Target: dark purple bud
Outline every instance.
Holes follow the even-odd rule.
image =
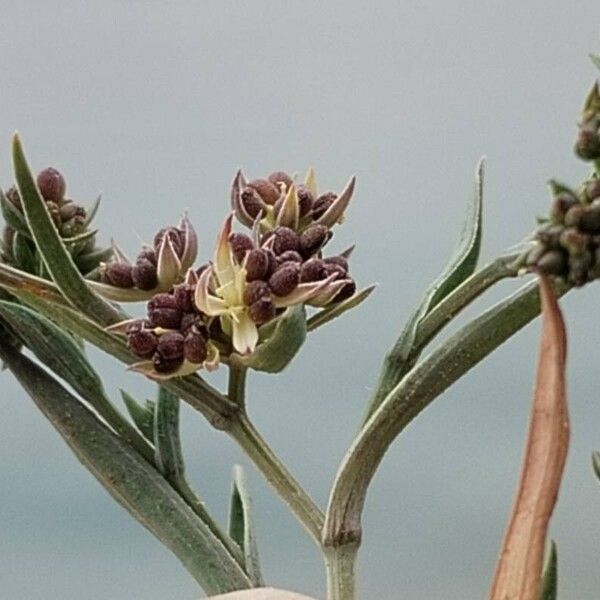
[[[337,198],[336,194],[332,192],[326,192],[318,197],[314,202],[311,213],[313,220],[319,219],[330,207]]]
[[[331,237],[331,233],[327,227],[321,224],[314,224],[309,227],[300,235],[299,244],[300,252],[305,258],[309,258],[319,251]]]
[[[269,279],[269,285],[274,294],[278,296],[285,296],[293,291],[298,286],[300,275],[300,265],[295,262],[287,262],[278,267]]]
[[[566,227],[578,227],[580,224],[588,206],[578,203],[572,206],[566,213],[564,219],[564,223]]]
[[[299,216],[303,217],[309,213],[313,207],[314,202],[315,200],[313,195],[307,187],[303,185],[299,185],[297,188],[297,192],[299,211]]]
[[[250,236],[242,233],[232,233],[229,238],[229,241],[233,255],[238,263],[241,264],[245,257],[247,252],[254,249],[254,243]]]
[[[22,210],[22,205],[19,193],[15,186],[11,186],[5,193],[6,198],[16,209]]]
[[[343,270],[345,275],[349,269],[349,265],[347,259],[342,256],[334,256],[323,259],[326,264],[334,264],[338,266]],[[557,241],[558,243],[558,238]]]
[[[276,307],[270,298],[260,298],[249,307],[249,317],[257,324],[262,324],[272,319],[276,313]]]
[[[137,260],[144,259],[149,261],[156,266],[157,263],[157,257],[156,253],[153,248],[148,247],[144,247],[137,256]]]
[[[122,262],[110,262],[112,263],[107,263],[102,271],[102,282],[115,287],[124,288],[132,288],[134,284],[132,277],[132,267],[130,264]]]
[[[44,200],[54,202],[58,204],[63,200],[66,190],[66,183],[64,178],[59,171],[51,167],[49,167],[40,172],[37,177],[37,186]]]
[[[165,374],[173,373],[179,369],[183,363],[183,354],[180,358],[170,359],[163,358],[157,351],[153,358],[153,362],[154,370],[158,373],[167,375]]]
[[[177,227],[168,227],[162,229],[156,234],[153,242],[155,251],[158,252],[165,236],[166,236],[170,239],[176,254],[180,257],[183,253],[184,247],[184,235]]]
[[[196,312],[190,312],[183,315],[180,327],[180,331],[185,334],[193,328],[197,332],[201,333],[205,338],[205,340],[208,340],[209,334],[201,315]]]
[[[278,226],[273,232],[274,239],[272,248],[275,254],[279,255],[287,251],[298,251],[299,247],[299,235],[293,230],[284,226]]]
[[[183,359],[184,349],[184,338],[182,334],[178,332],[172,331],[159,336],[157,348],[157,352],[163,359],[168,360]]]
[[[175,299],[178,308],[184,313],[194,313],[194,290],[189,288],[186,284],[176,285],[173,291],[173,295]]]
[[[600,178],[598,178],[593,180],[587,184],[585,189],[587,197],[591,200],[593,200],[600,197]]]
[[[256,219],[265,209],[265,204],[256,190],[250,187],[246,187],[241,193],[240,200],[245,212],[253,219]]]
[[[302,264],[300,275],[300,282],[310,282],[324,280],[327,276],[327,272],[324,261],[317,258],[313,258]]]
[[[277,171],[272,173],[268,176],[268,180],[278,188],[280,184],[284,185],[286,189],[289,189],[293,182],[292,178],[286,173],[282,171]]]
[[[185,336],[184,343],[184,356],[187,361],[196,364],[201,364],[206,360],[208,353],[207,345],[204,336],[200,333],[192,330]]]
[[[277,258],[275,254],[271,249],[267,248],[262,248],[267,257],[268,262],[268,266],[267,277],[273,274],[276,269],[279,265]]]
[[[560,237],[560,245],[568,251],[572,255],[577,255],[582,253],[587,249],[590,244],[591,240],[590,236],[580,232],[575,228],[568,228],[563,231]]]
[[[148,303],[148,319],[153,327],[159,327],[167,329],[179,329],[183,315],[178,306],[176,298],[172,295],[167,293],[156,294]]]
[[[255,280],[246,285],[243,295],[243,303],[249,306],[253,304],[261,298],[270,298],[270,290],[269,286],[265,281]]]
[[[588,272],[592,266],[593,262],[593,254],[589,251],[584,251],[582,254],[569,256],[568,261],[568,267],[569,271],[568,278],[569,282],[578,287],[584,285],[588,280]]]
[[[339,293],[334,299],[334,301],[339,302],[347,299],[353,296],[356,292],[356,284],[354,280],[349,280]]]
[[[158,345],[158,337],[150,330],[145,328],[141,328],[128,334],[127,345],[130,350],[137,356],[141,358],[148,359],[152,357]]]
[[[324,261],[324,266],[327,276],[335,275],[334,279],[341,279],[345,278],[346,274],[346,270],[340,265],[332,262],[328,262]]]
[[[542,255],[537,261],[536,267],[544,274],[556,276],[564,274],[567,266],[567,256],[565,252],[560,250],[549,250]]]
[[[303,259],[299,252],[291,250],[283,253],[276,258],[278,264],[282,264],[289,261],[294,262],[302,263]]]
[[[586,209],[580,220],[579,227],[582,232],[589,233],[600,233],[600,203],[597,202],[593,205],[586,205]]]
[[[586,127],[581,129],[580,129],[575,146],[575,153],[581,158],[585,160],[594,160],[600,157],[600,134],[592,129]]]
[[[59,211],[60,217],[63,222],[70,220],[74,218],[79,218],[81,221],[85,220],[86,212],[84,208],[78,205],[72,201],[67,201],[60,206]]]
[[[578,204],[578,200],[572,195],[566,192],[564,192],[557,195],[552,202],[551,215],[553,222],[558,223],[563,223],[565,215],[570,208]]]
[[[158,283],[157,276],[157,269],[155,264],[144,258],[138,258],[132,269],[132,277],[133,283],[139,290],[150,290],[155,289]]]
[[[255,190],[263,201],[265,203],[273,206],[280,196],[280,190],[272,183],[268,180],[264,179],[256,179],[249,182],[247,185]]]
[[[267,278],[269,273],[269,257],[267,252],[262,249],[252,249],[247,255],[245,264],[246,274],[246,280],[249,282],[256,280],[263,280]]]

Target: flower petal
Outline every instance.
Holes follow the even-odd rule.
[[[148,300],[156,293],[156,290],[141,290],[137,288],[121,288],[95,281],[87,280],[86,283],[98,293],[105,298],[111,300],[121,302],[136,302]]]
[[[332,282],[323,290],[306,302],[312,306],[321,307],[328,305],[342,289],[345,285],[352,280],[344,279],[342,280],[336,280]]]
[[[235,350],[242,355],[250,354],[255,349],[259,336],[257,327],[246,312],[243,312],[238,315],[237,321],[232,321],[232,339]]]
[[[315,172],[311,166],[306,175],[304,184],[315,198],[316,198],[318,194],[318,190]]]
[[[213,272],[212,267],[208,267],[201,274],[196,287],[194,298],[197,309],[209,316],[216,316],[221,315],[227,312],[227,304],[220,298],[218,298],[210,294],[209,290],[210,282]]]
[[[295,230],[298,226],[299,216],[299,202],[295,185],[291,185],[284,199],[278,214],[277,216],[276,225],[281,226],[285,226]]]
[[[181,263],[174,247],[170,236],[165,235],[162,240],[158,253],[157,262],[157,270],[158,288],[162,291],[166,291],[170,290],[179,277],[181,270]]]
[[[139,318],[131,318],[114,324],[107,327],[104,330],[108,332],[113,333],[125,335],[131,325],[138,323],[141,321]]]
[[[341,220],[350,201],[354,190],[356,178],[353,176],[345,188],[328,209],[320,218],[315,221],[316,223],[331,227]]]
[[[338,274],[332,274],[326,279],[314,282],[302,283],[297,286],[291,293],[285,296],[273,296],[273,301],[276,307],[285,307],[306,302],[323,290],[334,281]]]
[[[184,233],[184,247],[181,259],[181,269],[185,270],[192,266],[196,258],[198,250],[198,240],[197,235],[193,226],[187,215],[185,215],[182,219],[179,225],[179,229]]]
[[[230,195],[231,199],[231,206],[238,220],[244,225],[251,228],[253,224],[253,218],[246,212],[241,198],[242,186],[245,185],[245,179],[240,169],[238,170],[232,183]]]
[[[234,263],[233,257],[229,240],[232,230],[233,213],[227,217],[219,234],[216,246],[214,260],[214,268],[219,287],[234,281],[234,273],[233,269]]]
[[[207,357],[203,363],[203,367],[210,372],[214,371],[219,368],[220,360],[220,354],[219,350],[215,344],[209,341],[207,345],[208,354]]]

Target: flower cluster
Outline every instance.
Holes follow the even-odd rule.
[[[579,123],[579,129],[577,139],[575,145],[575,151],[578,156],[585,160],[596,160],[600,159],[600,88],[597,81],[587,97],[584,105]]]
[[[37,186],[41,196],[44,200],[49,213],[60,235],[67,246],[79,271],[86,276],[93,276],[102,261],[107,260],[112,254],[112,248],[96,248],[95,232],[89,228],[98,206],[98,200],[92,209],[88,211],[73,200],[66,197],[66,182],[62,174],[53,167],[42,170],[37,176]],[[17,188],[12,186],[1,196],[2,212],[6,223],[2,235],[2,248],[1,257],[3,261],[24,271],[41,276],[46,276],[43,263],[39,257],[28,228],[21,199]]]
[[[562,279],[575,286],[581,286],[588,282],[600,277],[600,178],[592,178],[581,185],[576,192],[563,185],[552,182],[553,200],[549,219],[538,228],[535,235],[536,244],[527,257],[528,268]]]
[[[175,284],[183,280],[185,274],[195,261],[198,249],[197,236],[189,219],[185,216],[177,227],[167,227],[158,231],[151,246],[144,246],[132,264],[117,247],[113,261],[101,265],[101,283],[93,286],[108,299],[124,301],[131,301],[149,298],[158,292],[165,292],[171,290]]]
[[[157,234],[152,248],[144,248],[133,265],[125,261],[121,255],[102,269],[103,286],[114,290],[107,296],[115,298],[124,291],[149,289],[152,293],[145,318],[125,322],[111,328],[127,335],[128,348],[142,361],[132,367],[156,378],[184,375],[200,368],[211,369],[234,354],[241,357],[249,357],[262,342],[261,327],[275,320],[289,307],[300,305],[327,307],[351,298],[356,293],[356,285],[349,273],[348,261],[352,248],[333,256],[324,256],[324,248],[332,237],[331,227],[340,221],[352,195],[354,179],[339,196],[332,193],[317,196],[314,174],[310,171],[303,185],[296,186],[287,173],[273,173],[268,179],[247,182],[240,172],[236,175],[232,192],[233,212],[226,219],[218,236],[212,260],[195,270],[190,268],[197,249],[197,241],[191,225],[185,218],[178,228],[166,228]],[[161,280],[163,255],[177,266],[169,279]],[[252,229],[248,234],[233,231],[233,216]],[[138,273],[142,267],[154,278],[142,282]]]

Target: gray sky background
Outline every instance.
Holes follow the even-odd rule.
[[[323,2],[0,1],[0,182],[10,184],[9,139],[18,128],[35,168],[53,164],[65,172],[72,197],[89,202],[101,190],[105,201],[98,219],[104,241],[112,234],[129,252],[187,208],[200,233],[203,258],[211,251],[216,230],[226,211],[229,181],[238,165],[253,177],[281,168],[298,172],[314,164],[324,188],[339,189],[354,172],[358,177],[357,193],[345,226],[339,229],[331,246],[340,249],[356,241],[353,270],[360,283],[381,283],[367,305],[315,334],[283,377],[252,376],[249,409],[263,433],[322,505],[326,501],[329,484],[357,426],[381,360],[423,290],[442,267],[457,237],[477,158],[488,155],[483,261],[522,238],[549,204],[545,184],[550,176],[575,184],[587,171],[571,154],[578,109],[596,74],[586,54],[600,49],[600,7],[597,1]],[[515,337],[420,416],[393,447],[373,483],[366,509],[364,543],[360,560],[360,587],[364,598],[484,598],[518,477],[539,331],[537,322]],[[191,600],[203,595],[175,558],[115,504],[77,461],[7,372],[0,377],[0,600]],[[600,484],[590,471],[590,450],[600,447],[600,390],[598,305],[600,286],[594,285],[563,300],[570,332],[570,393],[574,438],[552,532],[559,545],[561,598],[597,600],[600,587]],[[318,596],[323,594],[323,569],[316,549],[249,465],[265,572],[270,582]],[[220,519],[225,519],[231,464],[248,463],[233,444],[185,408],[183,429],[190,477]],[[139,396],[153,393],[152,387],[100,354],[91,352],[114,394],[120,386]],[[507,284],[477,303],[478,310],[515,287]]]

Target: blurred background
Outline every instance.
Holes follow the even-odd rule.
[[[200,234],[202,259],[211,252],[217,227],[228,208],[228,186],[238,166],[253,178],[278,169],[301,172],[313,164],[324,189],[339,190],[354,172],[359,184],[344,227],[337,230],[331,249],[357,243],[352,270],[360,283],[380,282],[377,290],[361,308],[314,334],[283,377],[251,376],[248,405],[256,424],[322,506],[326,502],[330,482],[360,420],[381,361],[424,289],[443,267],[457,239],[477,160],[484,153],[489,159],[485,198],[484,261],[522,238],[550,204],[545,182],[552,177],[575,185],[588,171],[571,153],[579,107],[597,73],[586,54],[600,49],[600,5],[590,1],[327,2],[5,1],[0,1],[0,183],[11,184],[10,135],[18,128],[33,167],[57,166],[67,177],[69,196],[85,204],[102,191],[104,202],[97,220],[104,242],[112,235],[130,252],[187,209]],[[393,446],[374,481],[367,501],[359,576],[362,598],[483,598],[486,594],[517,480],[527,422],[539,327],[537,321],[511,340],[422,414]],[[0,600],[193,600],[203,595],[178,561],[111,499],[75,458],[7,372],[0,374]],[[592,285],[563,299],[570,333],[569,381],[573,437],[564,484],[550,533],[558,541],[561,597],[582,600],[599,598],[600,484],[591,471],[590,450],[600,449],[599,286]],[[325,574],[316,548],[230,440],[210,428],[197,413],[183,407],[183,432],[189,476],[220,520],[226,518],[231,466],[238,462],[249,468],[265,574],[271,583],[322,597]],[[140,397],[154,395],[153,387],[97,351],[90,351],[116,401],[120,386]],[[516,287],[514,282],[491,292],[462,318],[470,317]],[[210,378],[222,386],[223,371]]]

